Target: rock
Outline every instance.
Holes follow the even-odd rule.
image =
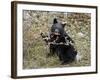
[[[80,61],[82,59],[82,55],[81,55],[78,53],[76,57],[76,61]]]

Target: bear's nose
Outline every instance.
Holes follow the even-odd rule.
[[[59,33],[59,30],[57,29],[54,30],[56,31],[54,32]]]

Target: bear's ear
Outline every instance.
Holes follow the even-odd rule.
[[[58,22],[56,18],[55,19],[54,17],[53,24],[59,23]]]
[[[62,23],[63,29],[65,27],[66,23]]]

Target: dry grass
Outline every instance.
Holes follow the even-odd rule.
[[[90,47],[90,34],[91,16],[89,13],[66,13],[50,12],[32,11],[25,11],[27,10],[23,11],[23,68],[25,69],[42,68],[62,67],[66,67],[81,66],[87,66],[91,65],[90,58],[91,60]],[[61,63],[58,58],[57,56],[51,56],[47,58],[46,56],[48,52],[48,48],[47,50],[46,47],[45,43],[42,39],[40,35],[40,31],[47,33],[49,31],[52,24],[53,18],[57,17],[60,21],[63,21],[67,23],[66,28],[65,26],[66,31],[75,42],[75,48],[77,49],[78,53],[81,57],[81,60],[77,61],[75,61],[71,63],[65,65],[61,65]]]

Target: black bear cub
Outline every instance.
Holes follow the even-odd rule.
[[[61,62],[63,64],[71,62],[75,60],[77,53],[77,52],[74,47],[71,43],[75,43],[74,42],[68,35],[65,31],[64,28],[66,24],[67,23],[64,23],[58,22],[56,18],[54,18],[52,28],[51,26],[51,30],[50,33],[49,38],[45,38],[49,36],[44,36],[42,32],[41,35],[43,39],[44,37],[45,42],[50,45],[49,50],[50,48],[50,54],[55,54],[56,53],[58,55],[59,59]]]

